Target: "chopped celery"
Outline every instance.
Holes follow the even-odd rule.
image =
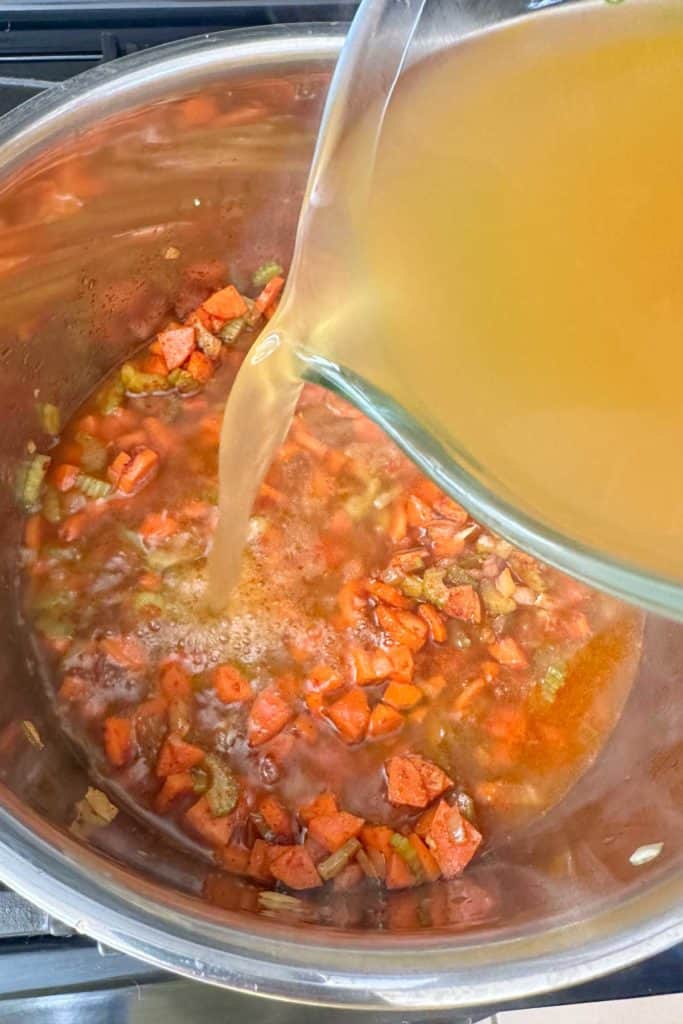
[[[284,272],[283,268],[276,260],[269,260],[259,266],[252,276],[252,283],[255,288],[262,288],[271,280],[276,277],[281,276]]]
[[[27,510],[35,509],[39,500],[45,476],[52,459],[49,456],[36,453],[29,462],[24,464],[20,473],[21,490],[20,495],[22,501]]]
[[[73,561],[78,559],[79,555],[77,550],[71,546],[51,545],[47,545],[42,549],[42,553],[46,558],[58,561]]]
[[[76,483],[76,487],[87,497],[91,499],[103,499],[109,496],[112,491],[112,485],[106,481],[100,479],[86,474],[79,474]]]
[[[167,379],[170,385],[182,394],[196,393],[200,386],[197,380],[188,371],[181,368],[172,370]]]
[[[58,407],[51,403],[39,403],[38,410],[41,425],[46,434],[56,436],[60,433],[61,419]]]
[[[450,586],[472,585],[475,581],[471,574],[464,569],[459,565],[454,564],[448,567],[445,571],[444,579],[446,584]]]
[[[160,611],[164,609],[166,602],[165,597],[161,594],[150,591],[140,591],[134,595],[132,603],[136,610],[140,610],[152,606],[158,608]]]
[[[405,596],[415,600],[419,600],[423,598],[423,581],[420,577],[412,575],[408,575],[400,581],[399,586],[402,592]]]
[[[148,394],[167,390],[172,386],[168,378],[159,374],[152,374],[141,371],[131,363],[125,363],[121,368],[120,377],[126,392],[133,394]]]
[[[56,524],[60,522],[62,517],[61,505],[60,501],[59,494],[55,488],[48,485],[43,496],[41,510],[44,517],[49,523]]]
[[[28,720],[24,720],[21,724],[25,736],[30,744],[38,749],[43,749],[44,744],[36,727],[32,721]]]
[[[358,840],[354,838],[350,838],[337,850],[318,864],[318,871],[321,877],[326,881],[333,878],[341,872],[353,858],[360,848],[360,844]]]
[[[102,389],[97,395],[95,400],[98,409],[102,414],[107,415],[113,412],[121,406],[124,400],[126,390],[121,376],[117,376]]]
[[[80,462],[81,466],[86,473],[98,473],[105,469],[108,462],[107,446],[104,442],[90,434],[80,432],[75,435],[75,439],[81,448],[81,455]]]
[[[226,345],[231,345],[235,343],[242,332],[246,325],[246,317],[237,317],[227,322],[221,329],[219,333],[222,343]]]
[[[222,341],[212,333],[202,324],[198,321],[195,326],[196,343],[200,350],[211,359],[217,359],[220,353],[222,345]]]
[[[408,838],[398,833],[394,833],[391,838],[391,845],[406,863],[418,882],[423,882],[425,879],[423,870],[417,853],[415,849]]]
[[[280,892],[274,891],[261,891],[258,895],[258,901],[260,909],[267,912],[273,912],[284,911],[292,913],[300,913],[305,910],[305,905],[302,900]]]
[[[229,814],[236,806],[239,796],[239,785],[235,777],[226,764],[213,754],[208,754],[205,759],[205,763],[208,769],[210,777],[210,785],[206,792],[206,796],[212,817],[220,817]]]
[[[209,775],[204,769],[196,767],[191,770],[192,783],[193,791],[199,795],[203,795],[209,789]]]
[[[423,576],[423,589],[422,598],[439,608],[443,608],[446,604],[449,596],[449,591],[444,581],[445,571],[434,567],[426,569]]]
[[[485,579],[481,581],[480,590],[480,595],[485,606],[491,616],[505,615],[515,611],[517,607],[516,602],[512,598],[503,596],[491,580]]]
[[[61,619],[49,613],[45,613],[38,616],[35,621],[36,629],[48,638],[61,639],[73,637],[74,630],[73,625],[67,620]]]
[[[144,543],[138,532],[137,532],[126,527],[119,523],[117,525],[117,529],[122,539],[133,547],[142,552],[146,550]]]
[[[557,662],[550,665],[538,685],[543,698],[547,703],[552,703],[565,683],[567,672],[567,668],[565,662]]]

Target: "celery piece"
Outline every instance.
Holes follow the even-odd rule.
[[[517,606],[513,598],[503,596],[491,580],[483,579],[480,585],[480,596],[489,614],[494,616],[510,614],[516,610]]]
[[[547,669],[544,676],[538,683],[541,695],[546,702],[551,703],[556,699],[557,695],[566,682],[567,668],[565,662],[557,662],[550,665]]]
[[[434,605],[439,608],[445,607],[449,596],[449,590],[444,581],[445,574],[445,570],[433,567],[426,569],[423,576],[422,599]]]
[[[46,434],[54,436],[58,435],[60,431],[61,421],[60,412],[57,406],[51,403],[38,403],[38,412],[42,428]]]
[[[168,381],[170,385],[182,394],[187,394],[196,393],[200,388],[199,382],[186,370],[180,368],[172,370],[168,377]]]
[[[220,330],[219,335],[223,344],[227,345],[231,345],[235,343],[242,332],[246,325],[246,318],[242,316],[233,319],[227,322]]]
[[[121,367],[120,376],[126,392],[133,394],[148,394],[168,390],[171,386],[168,378],[159,374],[152,374],[141,371],[131,363],[126,363]]]
[[[318,864],[318,871],[321,877],[326,881],[333,878],[341,872],[354,857],[360,848],[360,844],[358,840],[354,838],[350,838],[335,852]]]
[[[210,785],[206,792],[206,796],[212,817],[220,817],[229,814],[236,806],[239,795],[239,786],[235,777],[228,767],[215,755],[206,755],[205,763],[210,775]]]
[[[270,259],[259,266],[252,276],[252,283],[255,288],[262,288],[271,280],[276,277],[281,276],[284,272],[283,267],[277,261]]]
[[[137,611],[152,606],[158,608],[161,612],[164,608],[166,603],[165,598],[162,594],[150,591],[140,591],[134,595],[132,604]]]
[[[101,440],[90,434],[83,432],[78,432],[75,436],[75,441],[81,446],[81,453],[80,464],[83,470],[87,473],[98,473],[106,468],[108,461],[107,445]]]
[[[60,499],[59,494],[55,488],[48,485],[43,496],[41,510],[46,521],[52,524],[56,524],[61,521],[62,515]]]
[[[220,353],[222,346],[222,341],[207,329],[199,320],[195,325],[196,342],[199,349],[211,359],[217,359]]]
[[[46,455],[35,453],[29,462],[23,464],[20,471],[19,478],[21,488],[19,493],[26,510],[32,510],[37,507],[46,473],[52,460]]]
[[[98,411],[104,415],[109,415],[122,405],[125,397],[125,387],[120,375],[105,385],[98,393],[95,400]]]
[[[425,876],[417,853],[415,849],[408,838],[398,833],[394,833],[390,841],[391,845],[406,863],[415,877],[418,883],[425,881]]]
[[[109,496],[113,489],[111,484],[98,478],[85,474],[79,474],[76,483],[76,487],[87,497],[91,499],[103,499]]]
[[[423,581],[420,577],[412,575],[408,575],[400,581],[399,586],[401,591],[405,596],[415,600],[420,600],[424,598],[423,589]]]

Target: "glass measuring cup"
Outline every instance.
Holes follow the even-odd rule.
[[[296,400],[299,378],[317,381],[339,392],[382,426],[426,473],[488,526],[557,567],[620,596],[677,617],[683,617],[683,592],[679,578],[643,560],[622,557],[623,553],[574,531],[571,523],[554,521],[544,508],[527,503],[521,490],[502,481],[474,448],[456,438],[446,438],[427,406],[398,401],[380,373],[363,373],[364,356],[373,350],[373,298],[358,283],[363,270],[358,261],[357,226],[366,213],[381,127],[398,81],[419,62],[485,30],[488,24],[547,7],[557,8],[532,17],[558,19],[568,9],[605,7],[603,0],[553,3],[492,3],[479,0],[450,5],[420,0],[366,0],[360,8],[333,79],[301,217],[289,287],[268,335],[257,346],[247,363],[253,364],[268,357],[273,372],[280,366],[280,385],[273,374],[269,426],[275,443],[281,440]],[[363,143],[355,146],[353,159],[339,159],[350,132]],[[226,431],[243,424],[250,409],[233,405],[240,415],[227,418]],[[353,339],[343,351],[329,345],[329,339]],[[256,444],[266,470],[271,449]],[[289,375],[292,384],[287,401],[283,398],[282,380]],[[238,501],[246,508],[254,493],[244,488]],[[279,433],[271,430],[275,418],[283,425]],[[233,465],[223,475],[235,480]]]

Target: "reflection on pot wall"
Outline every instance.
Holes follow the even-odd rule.
[[[0,730],[0,763],[4,784],[55,825],[68,826],[88,783],[83,771],[42,707],[36,666],[20,636],[15,597],[18,520],[12,481],[29,437],[39,439],[35,398],[58,403],[66,415],[105,373],[171,317],[183,317],[229,276],[240,287],[248,270],[273,254],[288,259],[328,74],[318,70],[252,78],[246,73],[195,93],[151,101],[145,108],[113,115],[45,150],[29,165],[7,175],[0,190],[0,390],[2,397],[3,636],[7,637],[2,667],[4,692]],[[584,918],[590,908],[628,895],[680,862],[683,835],[682,800],[683,709],[677,696],[683,661],[682,627],[651,618],[647,623],[641,669],[624,714],[606,750],[570,796],[531,829],[483,857],[461,880],[428,889],[367,898],[332,897],[320,920],[342,928],[447,929],[454,937],[473,930],[539,929],[553,919]],[[203,867],[151,834],[138,822],[122,813],[110,827],[91,830],[88,841],[140,871],[229,910],[257,911],[257,887]],[[628,858],[639,846],[663,841],[662,854],[650,865],[635,867]],[[38,750],[20,721],[33,721],[45,746]]]

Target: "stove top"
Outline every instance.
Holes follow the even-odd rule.
[[[333,1010],[292,1006],[227,992],[169,976],[157,968],[91,942],[0,886],[0,1023],[30,1020],[32,1024],[151,1022],[169,1024],[237,1019],[262,1024],[339,1024],[350,1019],[367,1024],[419,1024],[417,1019],[394,1013],[359,1014]],[[280,22],[350,20],[357,3],[318,0],[152,0],[33,0],[0,4],[0,113],[5,113],[29,97],[88,68],[139,49],[208,32]],[[598,1003],[607,1009],[607,1001],[659,995],[652,1008],[663,1024],[670,1019],[653,1007],[663,1007],[666,995],[683,992],[683,945],[651,960],[595,982],[517,1004],[514,1008],[571,1006]],[[505,1005],[473,1011],[419,1015],[419,1021],[443,1024],[469,1024],[486,1020],[507,1024]],[[545,1010],[541,1024],[554,1024],[554,1012]],[[676,1001],[675,1021],[683,1020],[683,1005]],[[608,1020],[617,1015],[610,1005]]]

